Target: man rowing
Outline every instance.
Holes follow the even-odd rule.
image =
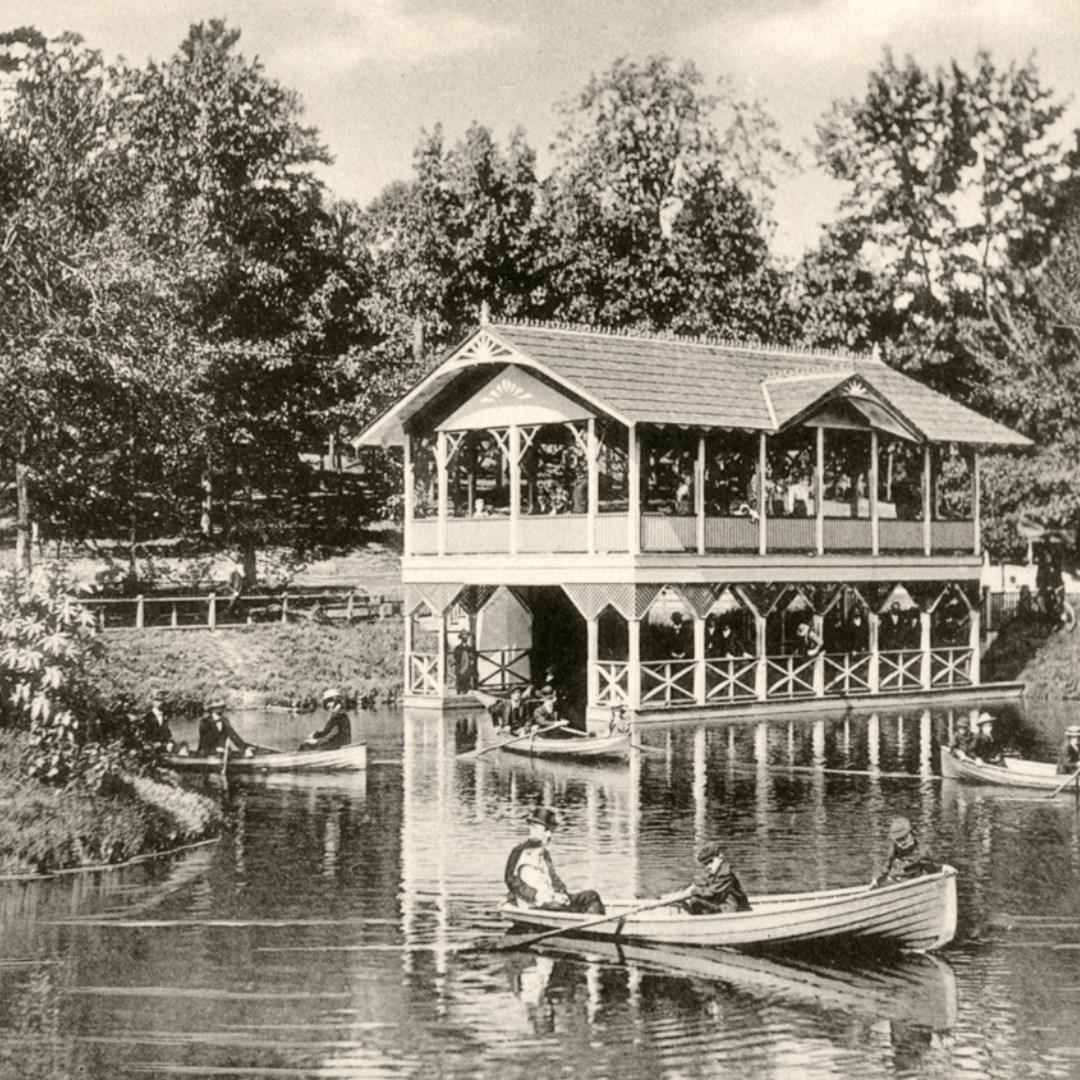
[[[605,913],[604,905],[598,893],[590,889],[571,895],[556,871],[548,847],[557,823],[556,812],[549,808],[541,807],[534,810],[528,819],[529,837],[513,849],[507,861],[504,877],[509,893],[509,900],[520,906],[600,915]]]
[[[224,699],[216,698],[208,704],[208,715],[204,716],[200,722],[196,755],[200,757],[209,757],[224,753],[227,746],[231,745],[247,757],[254,756],[254,748],[241,738],[232,726],[225,714],[226,705]]]
[[[751,906],[738,878],[729,863],[720,842],[714,841],[702,845],[696,853],[696,860],[706,870],[704,882],[693,884],[677,896],[680,906],[691,915],[719,914],[752,910]]]

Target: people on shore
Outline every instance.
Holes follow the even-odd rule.
[[[696,853],[697,862],[704,868],[705,876],[702,882],[693,884],[676,897],[680,906],[691,915],[707,915],[749,911],[751,906],[738,878],[724,854],[723,845],[717,840],[702,845]]]
[[[351,720],[344,708],[342,693],[339,689],[330,688],[325,691],[322,697],[322,704],[329,714],[325,725],[321,730],[313,732],[299,747],[299,751],[326,751],[350,745],[352,740]]]
[[[254,748],[238,735],[226,715],[226,705],[224,699],[216,698],[207,705],[207,714],[200,720],[198,742],[196,756],[207,757],[224,754],[227,746],[231,746],[248,758],[254,755]]]
[[[889,830],[889,848],[880,869],[871,882],[872,889],[886,884],[941,871],[941,865],[936,863],[914,835],[909,820],[904,817],[897,817],[892,820]]]
[[[1058,774],[1073,774],[1080,768],[1080,725],[1071,725],[1065,730],[1062,744],[1059,753],[1056,770]]]
[[[977,719],[978,732],[972,741],[967,751],[968,755],[980,764],[1001,765],[1004,761],[1004,750],[994,731],[994,717],[987,712],[981,712]]]
[[[600,915],[605,913],[604,905],[597,891],[587,890],[571,894],[557,873],[548,847],[557,824],[557,814],[552,808],[538,807],[528,817],[529,837],[512,850],[506,864],[504,878],[509,894],[508,899],[522,906]]]

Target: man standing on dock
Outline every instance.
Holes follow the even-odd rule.
[[[598,892],[591,890],[570,894],[555,869],[548,847],[557,823],[556,812],[549,808],[539,807],[528,818],[529,838],[513,849],[506,864],[504,879],[508,888],[510,901],[531,907],[600,915],[606,912]]]

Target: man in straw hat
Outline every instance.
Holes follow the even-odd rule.
[[[871,882],[871,887],[875,888],[893,882],[937,872],[941,869],[940,864],[935,863],[913,834],[909,820],[905,817],[897,817],[892,819],[889,830],[889,850],[879,872]]]
[[[598,892],[591,890],[570,894],[556,871],[548,847],[557,823],[557,816],[554,810],[539,806],[528,817],[529,837],[513,849],[506,864],[504,878],[509,891],[509,900],[523,906],[601,915],[606,912]]]
[[[196,755],[200,757],[208,757],[224,753],[227,745],[231,745],[247,757],[254,756],[254,749],[237,734],[225,714],[226,704],[223,698],[217,697],[210,702],[207,707],[208,713],[200,720],[198,744]]]
[[[322,705],[329,713],[327,721],[322,730],[313,732],[299,747],[299,751],[320,751],[336,749],[351,744],[352,739],[351,728],[351,721],[343,706],[343,697],[341,691],[335,688],[329,688],[322,695]]]
[[[1065,730],[1063,743],[1060,749],[1057,764],[1057,774],[1071,774],[1080,769],[1080,725],[1071,725]]]
[[[751,906],[745,893],[723,850],[723,845],[717,840],[702,845],[696,853],[696,859],[706,872],[704,882],[693,884],[676,896],[684,910],[693,915],[718,914],[751,910]]]
[[[978,732],[968,748],[968,755],[980,764],[1001,765],[1004,761],[1004,755],[1002,747],[996,738],[994,732],[994,717],[987,712],[981,712],[977,719]]]

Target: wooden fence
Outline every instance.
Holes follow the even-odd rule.
[[[134,597],[80,599],[80,603],[93,613],[100,629],[202,629],[297,622],[356,622],[402,616],[403,601],[399,598],[369,594],[359,590],[340,589],[317,592],[288,592],[280,594],[246,594],[239,597],[216,593],[176,596],[138,595]]]

